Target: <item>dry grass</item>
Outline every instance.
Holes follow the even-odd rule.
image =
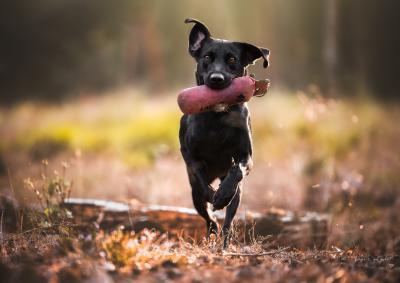
[[[146,230],[138,234],[118,230],[108,234],[100,231],[95,238],[83,237],[69,240],[58,238],[54,245],[50,243],[47,247],[31,246],[22,253],[13,251],[10,257],[3,255],[0,265],[10,271],[26,271],[28,264],[35,278],[42,278],[42,282],[75,282],[84,282],[84,280],[110,280],[106,282],[125,282],[130,278],[140,282],[147,282],[157,280],[177,280],[181,282],[240,282],[257,282],[261,281],[276,282],[298,281],[313,282],[383,282],[396,282],[400,277],[400,263],[398,257],[383,256],[377,257],[366,256],[358,250],[342,250],[336,247],[324,251],[310,250],[283,249],[259,254],[260,245],[255,244],[242,247],[231,246],[236,256],[219,250],[217,240],[208,240],[197,246],[182,240],[170,239],[165,235]],[[9,282],[20,282],[20,275],[13,275]],[[34,249],[43,251],[35,254]]]
[[[174,96],[166,96],[147,99],[137,91],[125,90],[115,94],[56,105],[41,105],[26,103],[0,110],[0,178],[1,194],[17,204],[10,212],[2,202],[0,276],[10,268],[16,274],[30,274],[44,280],[39,282],[79,282],[83,278],[97,276],[118,282],[133,277],[141,281],[174,279],[183,282],[213,282],[241,280],[279,282],[362,282],[395,281],[399,279],[400,224],[397,216],[400,204],[400,157],[398,147],[400,133],[397,124],[400,115],[399,106],[381,104],[368,98],[348,99],[323,99],[315,88],[310,88],[307,92],[294,94],[276,91],[262,99],[250,101],[255,147],[255,167],[246,181],[241,210],[261,211],[272,206],[295,210],[315,210],[332,214],[328,249],[324,251],[290,249],[262,256],[256,254],[270,251],[265,241],[256,237],[246,244],[234,240],[228,252],[244,256],[225,256],[218,238],[195,243],[187,239],[175,239],[149,230],[138,233],[122,230],[111,231],[81,230],[68,223],[68,213],[59,205],[72,184],[64,181],[73,178],[72,196],[101,198],[128,201],[136,199],[146,203],[192,206],[185,168],[178,151],[178,137],[179,115]],[[44,158],[48,159],[47,177],[43,178],[40,160]],[[24,210],[27,206],[39,208],[39,213],[30,214]],[[21,272],[30,264],[35,267],[34,271]],[[68,172],[63,172],[63,161],[69,164]],[[15,275],[11,282],[24,282]],[[45,277],[43,270],[51,270]],[[31,181],[22,182],[31,176]]]

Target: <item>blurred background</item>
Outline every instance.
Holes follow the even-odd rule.
[[[2,40],[0,56],[1,100],[5,102],[36,98],[58,100],[85,92],[94,92],[118,85],[145,85],[151,93],[193,83],[193,62],[186,53],[189,26],[182,23],[186,17],[198,18],[208,24],[214,37],[246,41],[270,48],[272,52],[269,76],[276,86],[283,86],[292,89],[303,88],[310,84],[316,84],[324,88],[338,88],[351,96],[365,89],[378,96],[396,96],[398,89],[396,70],[400,63],[397,11],[400,5],[396,0],[372,0],[367,3],[361,0],[296,1],[254,0],[249,2],[237,1],[160,1],[154,0],[144,1],[122,0],[115,3],[104,0],[88,1],[68,0],[9,1],[2,1],[0,29]]]
[[[48,163],[48,174],[64,172],[74,183],[73,196],[187,206],[192,207],[189,187],[184,165],[179,153],[178,132],[180,113],[176,103],[176,96],[180,89],[194,85],[195,61],[187,54],[188,36],[191,26],[183,23],[186,17],[196,18],[206,23],[214,37],[248,42],[271,49],[270,66],[266,71],[259,63],[249,69],[259,78],[269,78],[273,84],[267,97],[252,99],[251,104],[255,149],[255,167],[247,179],[241,210],[264,210],[273,206],[297,211],[314,210],[334,215],[331,230],[332,242],[337,241],[350,246],[358,245],[379,252],[400,251],[400,242],[396,212],[400,207],[400,153],[398,146],[400,140],[397,69],[400,64],[400,45],[398,12],[400,3],[394,0],[377,1],[314,0],[302,1],[276,0],[228,1],[127,0],[113,1],[99,0],[93,1],[63,0],[7,1],[0,3],[0,190],[3,195],[12,195],[21,205],[30,203],[31,193],[24,188],[23,179],[40,177],[45,159]]]

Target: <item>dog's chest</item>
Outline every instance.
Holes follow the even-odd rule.
[[[232,112],[219,115],[211,116],[196,120],[191,125],[190,134],[190,138],[189,138],[192,150],[196,152],[196,154],[210,156],[232,155],[236,151],[239,144],[241,144],[241,140],[247,137],[248,131],[247,116],[242,115],[240,112]]]

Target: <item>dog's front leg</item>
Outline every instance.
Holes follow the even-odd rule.
[[[237,163],[236,163],[229,169],[227,176],[223,180],[214,196],[213,205],[213,211],[217,210],[222,209],[230,203],[234,197],[237,192],[238,186],[242,180],[244,176],[248,175],[249,172],[252,166],[252,159],[249,154],[246,158],[242,159]]]
[[[191,182],[196,181],[201,187],[203,194],[204,199],[211,203],[213,202],[215,191],[212,186],[208,184],[208,181],[206,175],[205,175],[203,166],[201,162],[196,161],[192,158],[190,154],[185,148],[181,148],[181,152],[186,164],[189,176],[189,178]]]
[[[210,210],[207,202],[211,203],[214,197],[215,190],[209,184],[209,179],[205,173],[204,168],[201,162],[195,160],[191,157],[190,153],[183,148],[181,148],[181,151],[186,164],[190,182],[192,189],[192,193],[193,203],[199,215],[203,217],[206,222],[207,234],[208,236],[213,233],[214,234],[218,234],[218,225],[217,220]]]

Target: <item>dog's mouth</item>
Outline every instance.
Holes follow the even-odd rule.
[[[214,83],[209,81],[206,82],[206,85],[210,88],[216,90],[221,90],[226,88],[231,84],[231,80],[226,80],[226,81],[218,83]]]

